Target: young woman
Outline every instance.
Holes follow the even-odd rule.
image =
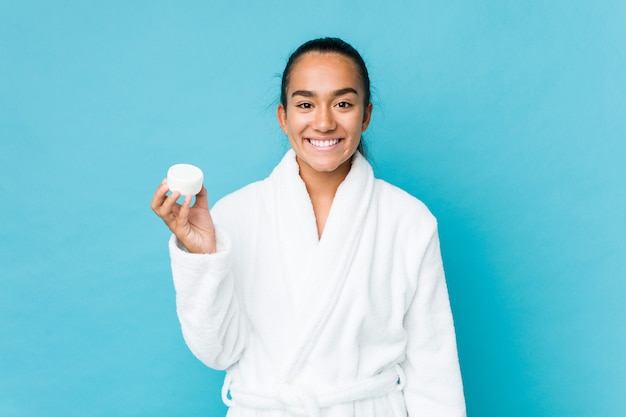
[[[325,38],[306,42],[292,54],[283,73],[281,99],[277,112],[279,123],[292,146],[269,177],[224,197],[209,212],[206,189],[202,189],[191,208],[191,196],[186,196],[182,205],[177,204],[178,192],[169,195],[166,180],[157,189],[150,206],[173,233],[170,248],[179,319],[186,342],[196,356],[211,368],[228,370],[222,393],[231,417],[326,416],[465,416],[465,406],[453,324],[439,248],[436,220],[420,201],[374,176],[371,167],[361,153],[361,136],[369,124],[372,112],[368,71],[359,53],[341,39]]]

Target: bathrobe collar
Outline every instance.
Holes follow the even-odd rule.
[[[312,204],[304,183],[299,174],[299,168],[293,150],[289,150],[269,177],[278,213],[277,231],[279,238],[279,250],[284,259],[282,277],[288,293],[289,310],[293,312],[294,349],[285,358],[282,378],[286,383],[293,379],[312,350],[319,335],[328,321],[339,298],[357,250],[372,197],[374,186],[374,178],[371,166],[359,152],[354,155],[350,172],[337,189],[322,236],[318,241],[317,228]]]

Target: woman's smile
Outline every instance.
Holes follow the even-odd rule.
[[[321,139],[309,138],[305,138],[305,140],[309,142],[314,148],[317,148],[321,150],[330,150],[336,147],[335,145],[336,145],[342,140],[340,139]]]

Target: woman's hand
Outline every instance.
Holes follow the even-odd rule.
[[[211,215],[208,206],[207,192],[204,186],[197,195],[195,205],[191,207],[192,196],[186,196],[182,205],[176,202],[180,195],[179,191],[167,196],[168,188],[167,181],[163,180],[155,193],[151,202],[151,208],[165,223],[178,239],[190,253],[214,253],[216,249],[215,231]]]

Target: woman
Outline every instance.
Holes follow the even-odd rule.
[[[292,146],[270,176],[223,198],[209,211],[204,187],[191,208],[191,195],[179,206],[177,191],[169,195],[165,180],[154,195],[151,207],[173,232],[170,247],[179,318],[186,342],[194,354],[209,367],[228,370],[222,394],[232,416],[464,416],[465,408],[453,325],[439,248],[436,220],[420,201],[386,182],[374,178],[371,168],[361,152],[361,136],[369,124],[372,112],[368,71],[359,53],[341,39],[325,38],[306,42],[291,55],[284,72],[277,117]]]

